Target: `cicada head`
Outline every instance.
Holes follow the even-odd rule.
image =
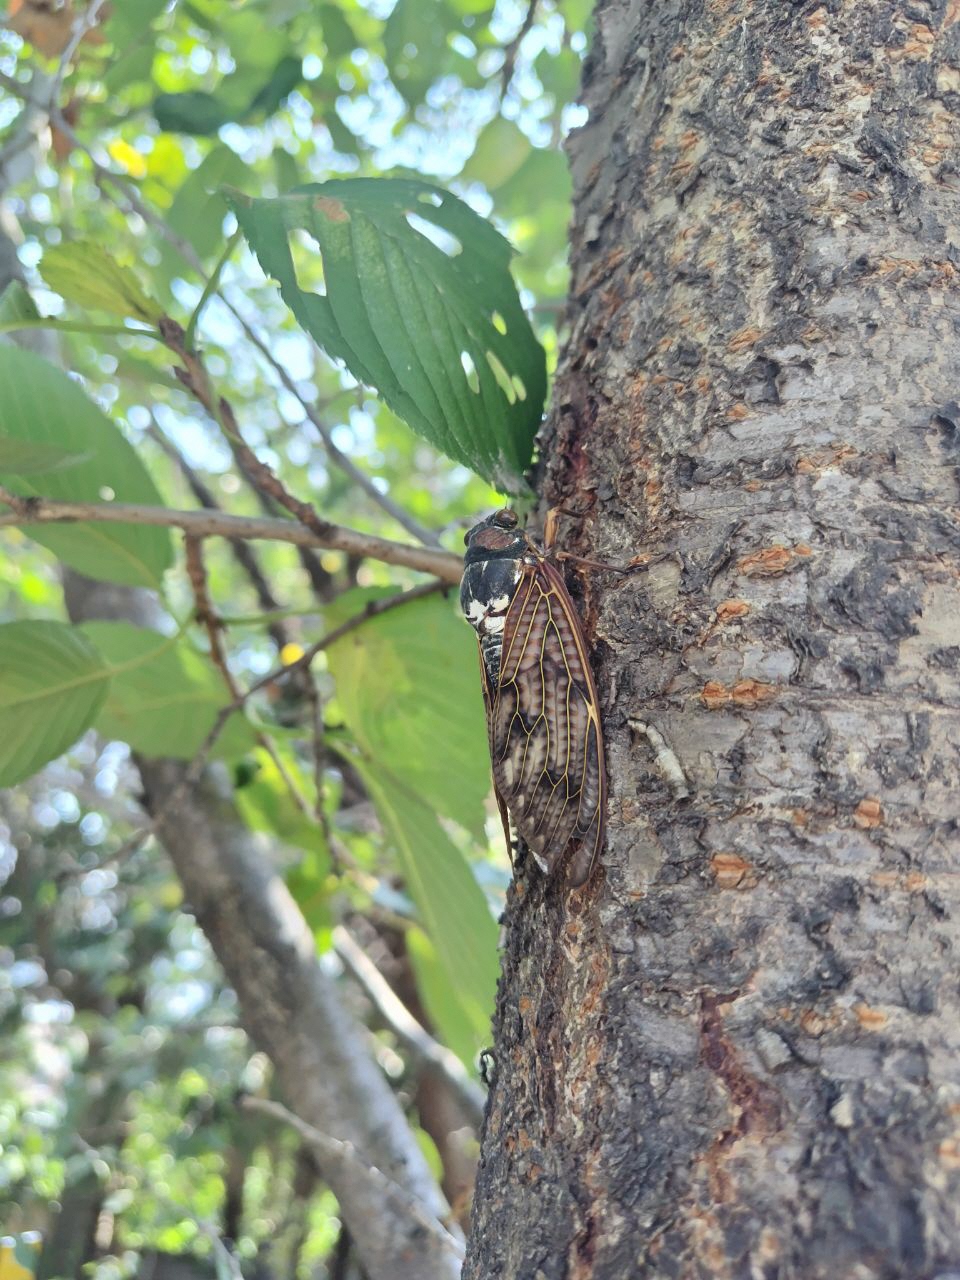
[[[463,537],[466,548],[465,559],[466,564],[486,559],[519,557],[527,547],[526,534],[518,528],[519,522],[516,512],[509,508],[503,508],[471,528]]]
[[[480,635],[502,634],[504,618],[519,581],[521,561],[528,549],[526,534],[519,528],[517,514],[509,509],[502,509],[470,529],[466,535],[465,571],[462,579],[460,598],[465,617]]]

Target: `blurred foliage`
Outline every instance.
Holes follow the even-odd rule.
[[[563,294],[570,187],[560,141],[579,116],[574,101],[590,16],[587,0],[488,3],[484,0],[114,0],[56,77],[82,6],[18,0],[0,37],[0,72],[43,101],[56,85],[60,115],[38,151],[31,107],[0,87],[0,193],[23,235],[18,251],[26,282],[0,295],[0,334],[54,327],[63,374],[37,355],[0,344],[0,483],[24,496],[195,507],[205,498],[236,514],[264,514],[222,431],[174,376],[174,361],[153,330],[165,311],[197,346],[216,392],[229,398],[247,443],[325,519],[398,540],[411,536],[332,462],[303,406],[312,405],[336,446],[406,513],[459,551],[464,525],[502,500],[467,464],[508,485],[526,462],[539,395],[534,346],[518,351],[523,316],[513,294],[471,255],[507,258],[486,219],[520,252],[508,264],[550,366]],[[130,839],[144,824],[132,751],[191,757],[230,696],[198,623],[179,536],[138,525],[0,528],[0,782],[18,786],[0,794],[0,1230],[0,1277],[35,1270],[38,1242],[83,1195],[96,1207],[89,1274],[119,1280],[171,1254],[190,1254],[214,1276],[211,1236],[230,1237],[248,1274],[316,1276],[342,1244],[336,1206],[292,1135],[238,1113],[237,1092],[270,1090],[270,1070],[238,1027],[236,1006],[159,846]],[[509,872],[489,783],[474,640],[445,594],[372,616],[312,663],[321,734],[302,672],[276,678],[226,726],[213,755],[229,773],[238,811],[284,874],[332,971],[331,927],[347,918],[409,985],[416,1013],[471,1066],[486,1037],[496,974],[496,920]],[[412,573],[326,551],[308,560],[283,543],[252,544],[274,610],[223,540],[204,544],[208,585],[234,681],[245,688],[365,607],[419,581]],[[263,211],[292,209],[294,188],[390,176],[447,201],[460,253],[416,225],[369,222],[393,246],[376,262],[307,220],[282,217],[293,270],[281,297],[254,227],[235,237],[238,191]],[[162,634],[115,622],[68,627],[57,561],[94,576],[160,591]],[[378,350],[308,325],[324,355],[297,322],[335,287],[337,262],[359,285]],[[403,268],[423,304],[432,346],[412,321],[408,337],[424,378],[405,377],[380,283]],[[416,1072],[346,978],[343,996],[371,1023],[374,1049],[417,1125]],[[506,399],[502,414],[476,415],[474,383]],[[409,320],[414,292],[400,297],[400,319]],[[434,202],[421,204],[424,223],[437,224]]]

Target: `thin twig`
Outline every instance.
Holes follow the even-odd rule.
[[[516,61],[521,43],[530,30],[534,21],[539,0],[529,0],[528,7],[518,33],[504,49],[504,61],[501,71],[501,95],[505,95],[509,89],[515,70]]]
[[[200,1231],[210,1241],[213,1253],[217,1261],[217,1272],[218,1276],[224,1273],[232,1280],[244,1280],[239,1260],[233,1252],[226,1245],[215,1227],[207,1223],[199,1223]]]
[[[305,691],[311,714],[313,770],[314,774],[315,798],[313,817],[320,827],[334,864],[338,861],[338,852],[335,848],[325,806],[326,797],[325,778],[326,755],[323,728],[323,710],[319,691],[310,671],[306,670]]]
[[[211,658],[220,673],[235,705],[242,706],[248,695],[242,691],[230,669],[222,635],[224,625],[213,606],[209,593],[200,540],[187,536],[185,540],[187,573],[194,593],[196,617],[207,632]],[[293,800],[304,815],[312,820],[315,816],[314,809],[302,792],[287,768],[271,738],[264,731],[257,731],[256,738],[258,745],[265,751],[277,770]]]
[[[188,534],[185,538],[185,555],[187,574],[194,594],[195,616],[207,633],[211,658],[221,675],[234,701],[242,697],[242,692],[230,670],[222,640],[223,625],[213,606],[209,595],[206,570],[203,558],[201,540]]]
[[[208,372],[199,353],[187,347],[183,328],[169,317],[163,316],[158,325],[168,347],[182,363],[175,371],[177,378],[218,423],[240,466],[258,491],[267,495],[308,528],[318,533],[324,523],[311,504],[299,499],[286,488],[276,473],[256,455],[243,438],[237,417],[229,400],[215,392]]]
[[[79,15],[73,25],[70,37],[63,51],[50,88],[50,106],[52,115],[54,110],[59,113],[59,99],[65,77],[72,61],[82,41],[95,26],[105,0],[92,0],[85,12]]]
[[[465,1254],[463,1246],[430,1211],[427,1207],[381,1170],[363,1159],[352,1143],[335,1138],[313,1127],[281,1104],[268,1099],[246,1095],[241,1100],[241,1105],[245,1110],[261,1112],[292,1128],[316,1151],[322,1165],[347,1166],[355,1173],[360,1173],[369,1183],[374,1185],[394,1212],[400,1211],[461,1260]]]
[[[0,528],[33,524],[89,522],[173,527],[197,537],[221,536],[232,539],[280,541],[296,546],[312,546],[341,551],[353,556],[368,558],[434,575],[444,584],[458,584],[463,571],[462,560],[451,552],[395,542],[326,522],[320,522],[316,529],[308,528],[293,520],[240,516],[218,511],[191,511],[124,503],[60,502],[41,497],[22,497],[0,487],[0,501],[11,508],[10,513],[0,514]]]
[[[434,1039],[409,1011],[376,966],[348,931],[338,924],[333,931],[334,947],[342,962],[370,999],[382,1019],[415,1060],[434,1069],[443,1079],[461,1104],[476,1129],[483,1120],[484,1095],[457,1055]]]
[[[278,649],[282,649],[290,638],[283,624],[283,618],[287,613],[276,598],[253,550],[246,542],[240,539],[231,539],[230,544],[231,551],[253,587],[259,604],[265,615],[276,614],[274,618],[267,617],[268,630]],[[147,430],[147,434],[175,464],[181,472],[194,496],[202,507],[211,510],[222,510],[212,491],[192,468],[177,448],[154,422]]]
[[[190,317],[185,332],[184,340],[186,348],[193,351],[195,344],[195,332],[203,311],[207,303],[219,287],[220,279],[227,262],[243,233],[238,228],[228,239],[203,289],[201,296]]]

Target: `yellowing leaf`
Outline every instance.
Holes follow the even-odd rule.
[[[134,178],[143,178],[147,172],[147,164],[143,155],[134,147],[122,139],[115,139],[108,147],[108,153],[115,162]]]
[[[101,310],[117,316],[155,323],[162,314],[162,309],[146,292],[133,269],[121,265],[100,245],[91,241],[71,241],[46,249],[40,265],[40,273],[48,286],[67,300],[85,308]]]

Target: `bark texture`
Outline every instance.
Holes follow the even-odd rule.
[[[568,548],[604,560],[664,555],[644,574],[619,582],[600,575],[578,580],[604,706],[610,789],[605,867],[582,895],[522,871],[510,899],[495,1031],[497,1076],[488,1107],[466,1280],[654,1277],[943,1280],[960,1269],[960,986],[958,982],[960,691],[960,534],[957,527],[960,448],[960,6],[956,1],[785,4],[784,0],[601,0],[584,89],[591,120],[569,143],[576,195],[568,336],[544,443],[543,499],[584,513],[565,527]],[[641,724],[652,725],[675,752],[691,794],[680,800]]]

